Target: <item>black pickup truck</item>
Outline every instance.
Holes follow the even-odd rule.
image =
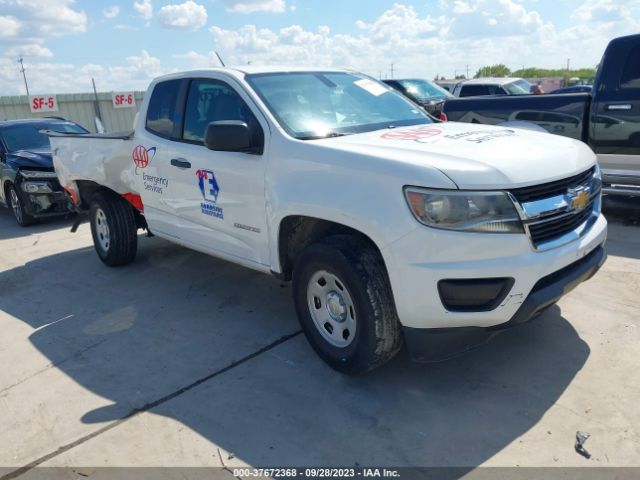
[[[462,122],[501,125],[534,123],[552,133],[578,139],[590,145],[598,157],[603,174],[604,192],[614,194],[640,195],[640,34],[613,39],[605,50],[591,93],[489,97],[472,97],[447,100],[443,108],[443,119]]]

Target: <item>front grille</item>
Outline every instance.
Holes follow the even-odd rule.
[[[593,212],[594,206],[594,199],[582,210],[563,214],[551,217],[550,219],[528,225],[529,232],[531,237],[532,242],[536,248],[541,244],[558,238],[574,230],[587,221]]]
[[[51,188],[54,192],[63,191],[63,188],[57,178],[52,178],[47,180],[48,183],[49,181]]]
[[[587,182],[595,173],[595,166],[588,170],[577,175],[567,178],[539,185],[514,189],[509,192],[521,203],[524,203],[565,194],[570,187]]]

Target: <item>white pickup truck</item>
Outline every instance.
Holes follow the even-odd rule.
[[[594,153],[583,143],[558,136],[512,128],[437,122],[384,84],[359,73],[336,70],[246,68],[205,70],[162,76],[151,83],[132,133],[104,135],[50,133],[55,170],[77,210],[89,214],[96,253],[107,266],[124,265],[135,259],[139,229],[145,229],[162,238],[291,281],[295,306],[305,335],[318,354],[331,366],[346,373],[365,372],[390,360],[405,342],[415,360],[434,360],[471,345],[493,331],[527,321],[596,272],[605,260],[606,221],[601,214],[601,177]]]

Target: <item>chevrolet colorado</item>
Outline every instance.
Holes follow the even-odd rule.
[[[581,140],[590,146],[597,154],[602,170],[605,193],[624,195],[640,195],[640,34],[615,39],[610,42],[601,61],[591,93],[581,93],[557,95],[537,95],[490,97],[475,97],[447,100],[443,107],[444,116],[450,121],[498,125],[504,122],[516,121],[537,124],[551,133]]]
[[[135,260],[139,229],[205,253],[292,281],[293,300],[305,335],[318,354],[333,368],[349,373],[365,372],[390,360],[405,342],[415,360],[431,360],[446,353],[437,350],[452,337],[452,352],[489,332],[527,321],[598,270],[605,259],[606,222],[601,213],[600,174],[594,153],[582,142],[541,133],[458,123],[437,123],[423,111],[389,87],[362,74],[338,70],[277,69],[249,67],[212,69],[162,76],[151,83],[133,131],[107,135],[50,133],[56,173],[79,212],[88,212],[97,256],[108,266],[122,265]]]

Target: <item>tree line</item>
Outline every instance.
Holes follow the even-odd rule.
[[[496,64],[482,67],[476,73],[473,78],[490,77],[514,77],[533,78],[556,77],[562,77],[567,79],[575,77],[586,80],[594,80],[597,68],[583,68],[570,70],[562,69],[548,69],[532,67],[518,69],[513,71],[503,64]],[[466,79],[465,75],[456,75],[455,79]],[[446,77],[439,77],[437,74],[435,80],[444,80]]]

